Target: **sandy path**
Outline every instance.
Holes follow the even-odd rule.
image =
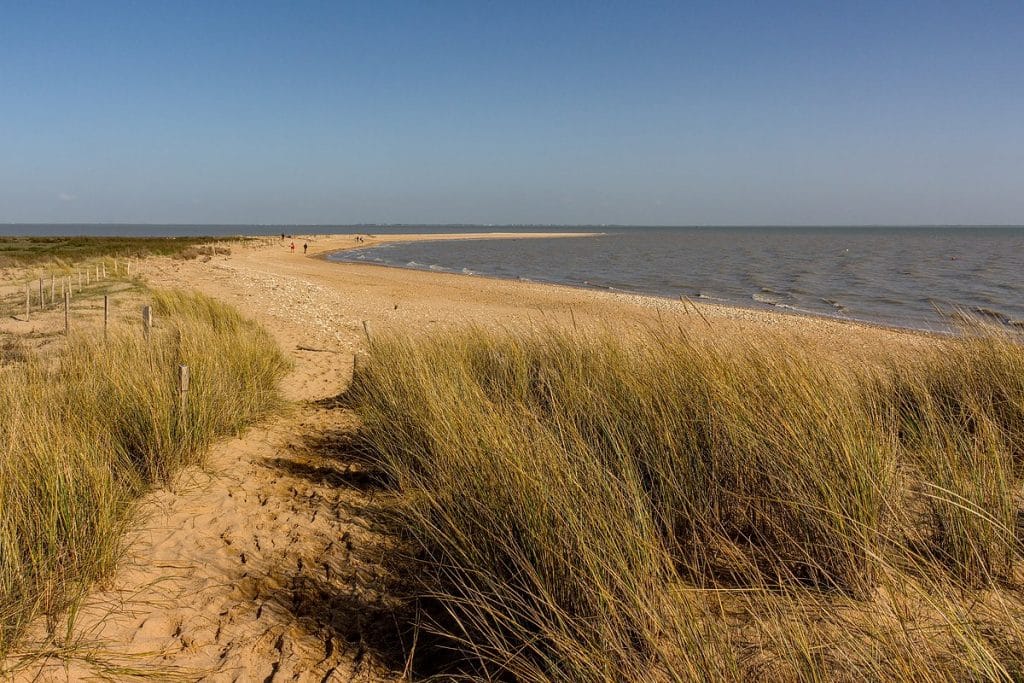
[[[314,255],[357,245],[352,236],[309,238],[310,256],[292,253],[276,239],[205,261],[150,260],[143,264],[145,275],[154,286],[195,288],[232,303],[267,325],[296,364],[284,387],[296,410],[213,448],[206,470],[187,470],[172,490],[154,491],[140,507],[140,528],[127,539],[127,557],[120,571],[90,597],[75,623],[66,657],[54,654],[18,673],[21,680],[71,680],[100,675],[122,678],[132,669],[177,679],[257,681],[386,680],[396,678],[400,663],[382,661],[373,638],[389,605],[380,590],[387,578],[380,559],[389,549],[389,539],[375,532],[365,513],[388,494],[374,488],[343,448],[355,417],[330,402],[349,382],[352,356],[362,343],[362,320],[380,328],[423,330],[466,321],[515,328],[541,323],[673,325],[691,331],[755,334],[762,330],[784,329],[802,334],[850,358],[875,354],[880,348],[920,344],[922,337],[884,329],[705,305],[699,314],[680,302],[536,284],[328,262]],[[433,235],[405,239],[439,239]]]
[[[232,302],[264,321],[297,364],[284,382],[285,395],[297,402],[294,411],[213,448],[206,469],[188,469],[170,490],[155,491],[140,508],[141,527],[127,539],[127,556],[117,574],[86,601],[63,657],[57,653],[17,673],[15,680],[63,681],[99,677],[121,679],[134,673],[180,680],[280,681],[381,680],[392,678],[374,656],[375,643],[364,642],[387,603],[376,589],[382,579],[379,558],[388,545],[361,515],[375,495],[363,471],[344,457],[344,435],[351,430],[351,416],[323,401],[337,395],[350,380],[351,354],[297,351],[296,346],[324,349],[354,348],[356,327],[329,313],[330,292],[274,273],[247,274],[239,285],[239,270],[225,262],[189,263],[161,260],[148,264],[147,280],[160,287],[194,287]]]

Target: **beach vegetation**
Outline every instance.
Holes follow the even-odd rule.
[[[151,237],[22,236],[18,237],[0,237],[0,268],[32,266],[45,264],[59,266],[106,258],[142,258],[150,256],[167,256],[187,259],[202,256],[229,253],[231,243],[239,243],[252,238],[234,237]]]
[[[28,625],[45,621],[50,638],[61,638],[61,618],[74,616],[74,607],[94,581],[110,572],[120,555],[122,533],[135,520],[136,500],[152,487],[169,483],[182,466],[200,464],[213,439],[234,434],[283,404],[277,386],[288,362],[265,329],[228,306],[200,294],[150,292],[158,324],[146,338],[139,329],[112,325],[107,340],[97,329],[75,329],[65,343],[47,353],[39,353],[29,345],[5,339],[0,357],[0,618],[0,655],[7,653]],[[184,401],[177,391],[177,368],[183,364],[191,369],[191,385]]]
[[[359,450],[399,495],[389,519],[409,558],[404,589],[422,637],[412,656],[421,673],[528,681],[697,680],[1020,680],[1024,672],[1024,601],[1021,597],[1020,493],[1024,421],[1024,349],[1017,339],[979,328],[855,368],[835,355],[779,333],[746,338],[649,331],[632,333],[549,329],[518,333],[472,328],[433,334],[377,336],[359,365],[348,398],[360,417]]]

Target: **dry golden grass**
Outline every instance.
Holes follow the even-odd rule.
[[[130,517],[133,501],[150,486],[168,481],[179,467],[200,462],[207,446],[215,438],[236,432],[281,404],[277,386],[287,364],[267,332],[229,307],[198,294],[154,293],[154,308],[162,324],[147,343],[137,330],[113,330],[107,343],[94,331],[72,336],[64,347],[52,356],[40,357],[23,350],[0,371],[0,595],[0,656],[9,648],[27,624],[45,614],[52,633],[59,620],[95,579],[110,571],[118,556],[118,541]],[[177,364],[189,365],[193,379],[184,412],[180,409],[176,389]]]
[[[363,421],[361,438],[370,455],[402,494],[394,523],[414,550],[418,580],[414,594],[441,646],[452,648],[443,672],[530,681],[697,680],[1020,680],[1024,664],[1024,602],[1020,595],[1018,522],[1024,426],[1024,350],[1015,339],[976,332],[937,343],[914,358],[892,358],[880,367],[851,368],[783,335],[750,340],[692,339],[655,331],[625,342],[614,335],[547,330],[517,335],[472,329],[420,338],[396,336],[375,339],[353,382],[351,397]]]
[[[60,265],[89,260],[108,259],[112,256],[139,258],[150,256],[170,256],[178,258],[195,258],[202,255],[211,255],[230,252],[230,247],[221,246],[226,243],[242,243],[249,238],[233,237],[111,237],[64,236],[41,237],[22,236],[18,237],[0,237],[0,267],[14,267],[43,264]]]

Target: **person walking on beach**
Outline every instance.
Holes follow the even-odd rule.
[[[303,248],[304,254],[306,254],[308,250],[308,243],[304,243]]]
[[[296,246],[294,242],[291,242],[290,247],[291,252],[294,253],[296,248]]]

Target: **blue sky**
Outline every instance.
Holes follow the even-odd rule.
[[[1017,2],[514,2],[421,0],[416,2],[11,2],[0,0],[0,222],[39,221],[333,223],[384,222],[706,224],[1024,223],[1024,4]]]

